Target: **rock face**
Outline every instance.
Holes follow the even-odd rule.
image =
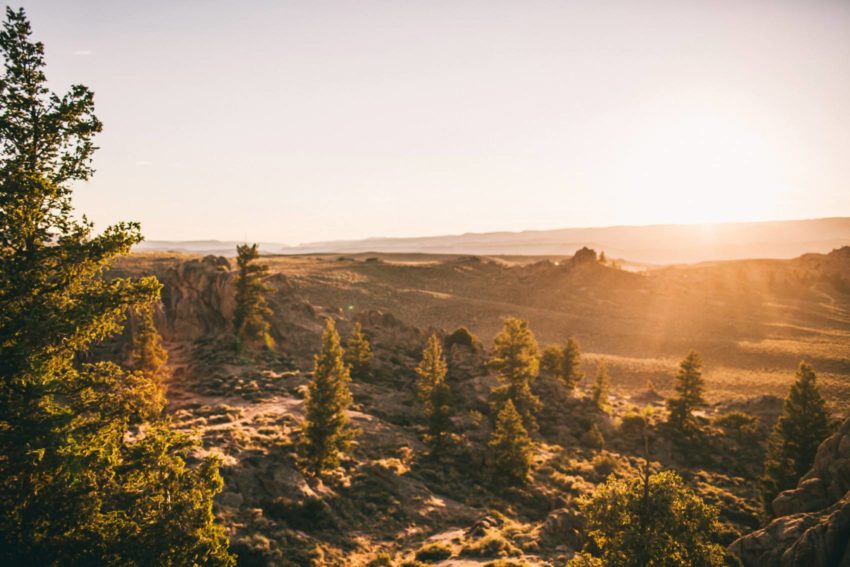
[[[178,263],[167,271],[161,278],[163,285],[162,297],[164,320],[159,327],[166,338],[177,337],[186,340],[193,340],[201,337],[220,333],[229,329],[235,307],[234,293],[232,289],[233,279],[228,260],[222,257],[208,256],[200,260],[192,260]]]
[[[772,508],[778,517],[766,527],[734,541],[729,549],[746,567],[753,566],[829,566],[850,567],[850,448],[850,419],[847,419],[837,432],[822,443],[818,450],[813,468],[800,481],[796,489],[783,492],[772,503]]]

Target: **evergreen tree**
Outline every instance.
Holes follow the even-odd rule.
[[[596,488],[592,495],[581,500],[580,506],[587,520],[588,548],[599,558],[596,562],[585,554],[575,556],[568,565],[572,567],[591,564],[613,567],[641,567],[648,566],[671,567],[685,566],[700,567],[720,567],[724,565],[724,549],[716,543],[719,533],[716,509],[704,503],[696,493],[685,485],[679,475],[671,470],[630,480],[610,480]]]
[[[533,334],[529,328],[527,322],[514,318],[505,319],[503,330],[495,337],[492,354],[489,364],[497,372],[501,385],[492,392],[496,407],[502,407],[505,400],[510,399],[514,407],[520,414],[526,429],[530,431],[537,431],[537,423],[535,415],[541,408],[541,402],[531,391],[531,382],[537,377],[539,369],[538,346]]]
[[[794,488],[801,477],[807,473],[813,465],[818,446],[830,433],[829,415],[824,398],[820,394],[815,373],[809,364],[801,362],[796,374],[796,380],[785,400],[783,412],[776,424],[769,446],[765,467],[765,475],[763,483],[763,497],[768,510],[770,503],[779,492]]]
[[[132,360],[133,368],[155,378],[159,375],[167,360],[167,351],[163,345],[161,337],[156,328],[153,317],[153,306],[148,307],[137,311],[136,328],[133,337]]]
[[[438,454],[444,448],[452,430],[452,420],[451,390],[445,379],[448,369],[440,341],[436,335],[431,335],[423,352],[421,361],[416,370],[419,376],[418,387],[419,396],[424,405],[425,415],[428,422],[428,434],[426,440],[431,449],[432,453]]]
[[[560,346],[553,344],[545,346],[540,359],[540,373],[545,376],[560,379],[561,372],[563,364],[563,353]]]
[[[698,352],[691,351],[680,364],[680,368],[677,376],[675,388],[678,397],[666,401],[670,413],[669,422],[674,428],[682,432],[687,432],[695,430],[697,425],[693,415],[694,410],[706,404],[703,395],[704,381],[702,377],[702,363]]]
[[[136,424],[159,417],[166,404],[165,392],[161,375],[168,358],[167,351],[163,345],[161,337],[156,328],[153,318],[153,305],[146,305],[135,310],[136,318],[136,326],[132,337],[131,366],[132,372],[127,373],[123,389],[127,394],[129,402],[127,407],[136,406],[136,411],[131,417],[131,423]]]
[[[559,376],[563,384],[568,391],[572,391],[584,377],[581,368],[581,352],[578,342],[572,337],[570,337],[564,347],[562,353],[560,374]]]
[[[368,377],[371,362],[373,358],[371,347],[362,330],[361,324],[358,321],[353,327],[350,336],[346,342],[345,355],[345,361],[349,366],[351,376],[356,379],[363,379]]]
[[[592,391],[592,398],[597,407],[605,411],[610,410],[609,391],[609,377],[606,364],[604,360],[600,360],[598,365],[597,372]]]
[[[526,481],[533,462],[533,443],[524,426],[520,415],[510,399],[506,399],[498,413],[495,428],[490,440],[489,445],[493,452],[496,477],[507,482],[522,483]]]
[[[257,263],[259,253],[257,244],[249,245],[237,245],[237,277],[235,285],[235,293],[236,305],[234,316],[234,327],[237,343],[237,349],[241,350],[245,343],[259,343],[271,347],[272,341],[269,332],[269,324],[267,318],[271,313],[266,301],[265,296],[269,289],[264,280],[268,274],[268,265]]]
[[[309,387],[306,403],[306,417],[303,427],[303,435],[300,447],[300,455],[308,470],[317,476],[321,476],[339,466],[342,455],[349,450],[353,436],[353,432],[349,423],[347,411],[352,402],[352,396],[349,388],[350,378],[348,368],[344,361],[344,355],[334,321],[328,317],[322,339],[322,347],[320,353],[315,356],[314,375]]]
[[[176,564],[233,565],[222,528],[214,523],[211,498],[222,488],[217,461],[208,458],[195,467],[186,463],[195,442],[171,429],[167,420],[150,417],[162,413],[146,393],[157,387],[143,371],[129,373],[114,363],[83,364],[79,353],[120,330],[129,310],[148,309],[158,298],[160,286],[155,278],[106,280],[102,273],[111,261],[142,239],[136,223],[117,224],[97,236],[86,219],[77,220],[71,205],[71,186],[92,176],[93,138],[102,128],[94,113],[93,93],[79,84],[61,96],[49,92],[44,72],[44,47],[30,39],[31,28],[23,10],[7,10],[0,41],[4,67],[0,82],[0,456],[0,565],[143,565]],[[130,425],[144,420],[144,428]]]

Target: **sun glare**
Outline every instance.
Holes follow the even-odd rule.
[[[626,162],[627,184],[634,189],[634,215],[648,222],[709,223],[767,219],[777,213],[777,197],[791,189],[784,171],[782,153],[766,132],[744,116],[716,111],[693,111],[670,116],[646,129],[638,147]]]

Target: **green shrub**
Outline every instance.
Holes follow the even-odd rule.
[[[450,558],[453,554],[452,548],[447,544],[434,542],[434,543],[426,544],[416,552],[415,556],[416,560],[426,562],[435,562],[444,560]]]
[[[454,344],[474,351],[478,349],[480,345],[480,341],[470,330],[465,327],[460,327],[444,338],[444,347],[448,352]]]
[[[488,528],[482,537],[464,546],[461,555],[473,557],[505,557],[521,555],[521,551],[500,532],[493,528]]]
[[[333,522],[325,503],[319,498],[295,499],[279,496],[265,506],[265,512],[273,519],[286,522],[292,529],[307,530],[331,526]]]

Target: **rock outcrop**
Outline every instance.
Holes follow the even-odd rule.
[[[796,489],[783,492],[772,503],[773,510],[778,517],[766,527],[734,541],[728,550],[746,566],[772,567],[811,566],[829,566],[850,567],[850,458],[850,418],[842,424],[838,431],[822,443],[818,450],[813,467],[800,481]]]

